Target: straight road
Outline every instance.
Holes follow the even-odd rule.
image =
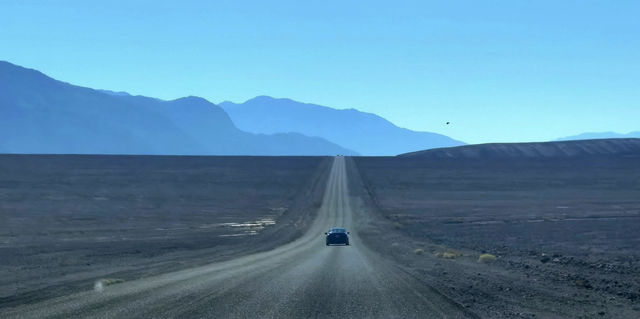
[[[347,175],[344,157],[336,157],[333,163],[322,205],[315,220],[307,233],[295,241],[270,251],[246,256],[232,260],[109,286],[100,291],[87,291],[16,308],[0,310],[0,318],[72,318],[76,317],[109,318],[142,317],[165,318],[325,318],[343,317],[364,318],[466,318],[474,316],[366,247],[361,243],[357,235],[358,223],[364,221],[365,215],[354,215],[350,202],[347,186]],[[351,246],[325,246],[323,233],[333,226],[344,227],[351,231]]]

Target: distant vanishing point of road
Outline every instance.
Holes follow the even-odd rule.
[[[349,199],[345,161],[344,157],[336,157],[332,166],[322,205],[310,229],[299,239],[276,249],[231,260],[109,286],[101,291],[87,291],[8,309],[0,309],[0,317],[5,318],[257,318],[333,318],[340,317],[363,318],[466,318],[475,316],[441,295],[363,245],[357,235],[358,225],[366,220],[366,213],[354,214]],[[323,233],[332,226],[342,226],[351,231],[351,246],[325,246]]]

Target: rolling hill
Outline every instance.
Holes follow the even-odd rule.
[[[557,139],[557,141],[577,140],[598,139],[622,138],[640,138],[640,131],[631,132],[624,134],[613,132],[589,132]]]
[[[528,143],[496,143],[469,145],[457,147],[432,149],[398,155],[402,157],[428,158],[432,159],[439,158],[459,158],[482,159],[513,158],[511,159],[526,158],[562,158],[596,156],[629,155],[640,156],[640,139],[631,138],[627,139],[604,139],[569,141]]]

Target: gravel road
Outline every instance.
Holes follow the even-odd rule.
[[[358,226],[366,222],[367,214],[359,208],[355,209],[351,206],[347,185],[347,175],[344,157],[335,157],[322,205],[315,220],[307,233],[295,241],[273,250],[227,261],[117,284],[14,308],[0,309],[0,318],[67,318],[80,317],[103,318],[145,317],[164,318],[252,318],[256,317],[295,318],[335,317],[374,318],[472,318],[476,316],[400,268],[362,245],[358,236]],[[351,246],[325,246],[323,233],[332,226],[344,227],[351,232]]]

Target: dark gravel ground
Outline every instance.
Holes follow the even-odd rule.
[[[423,315],[446,317],[448,312],[491,318],[640,318],[639,294],[640,158],[603,158],[533,161],[483,161],[365,158],[346,159],[345,172],[324,195],[331,159],[319,158],[84,156],[36,156],[2,155],[0,165],[0,308],[46,310],[37,306],[57,303],[49,298],[77,293],[91,295],[93,282],[103,277],[126,280],[110,291],[155,287],[158,278],[174,278],[164,294],[142,293],[139,301],[154,299],[160,311],[182,313],[240,306],[236,294],[214,292],[231,284],[233,292],[253,296],[254,308],[269,313],[301,309],[291,315],[339,310],[338,303],[318,304],[317,296],[333,296],[335,289],[350,292],[340,305],[352,310],[363,306],[362,299],[375,306],[354,313],[399,315],[403,309],[416,317],[422,308],[441,312]],[[320,233],[327,227],[342,223],[354,230],[354,245],[348,250],[325,250]],[[163,297],[183,294],[190,302],[164,304]],[[256,264],[241,262],[262,256],[248,254],[277,247]],[[264,302],[271,299],[292,303],[290,307],[265,307]],[[384,306],[370,288],[382,296],[404,300]],[[481,253],[491,253],[497,260],[486,264],[477,262]],[[322,218],[309,228],[325,194]],[[218,274],[216,266],[241,264]],[[129,304],[131,311],[149,311]],[[180,268],[185,271],[154,277]],[[345,266],[342,276],[333,270]],[[396,262],[406,271],[396,271]],[[273,271],[272,278],[261,275]],[[99,312],[103,308],[87,308]]]
[[[0,307],[28,303],[91,288],[96,280],[103,278],[118,278],[126,281],[270,249],[295,239],[305,231],[321,203],[331,158],[321,157],[208,157],[152,156],[0,155]]]
[[[274,249],[223,261],[120,283],[15,307],[0,308],[0,318],[250,318],[479,318],[476,314],[435,290],[418,278],[364,245],[358,235],[362,225],[367,225],[371,215],[349,196],[345,157],[336,157],[327,180],[323,199],[315,218],[304,234],[297,239]],[[323,232],[336,224],[351,230],[349,246],[326,246]]]
[[[370,210],[378,216],[360,236],[370,245],[387,256],[400,262],[448,296],[459,301],[476,313],[488,317],[532,317],[640,318],[640,160],[636,157],[598,157],[556,160],[485,161],[475,160],[440,160],[356,157],[351,164],[351,172],[362,177],[363,185],[350,185],[351,192],[365,200]],[[496,261],[487,264],[477,263],[481,253],[496,255]]]

